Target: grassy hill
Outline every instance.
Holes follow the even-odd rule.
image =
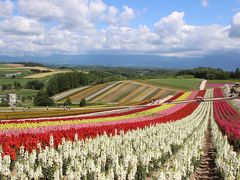
[[[200,85],[202,80],[200,79],[193,78],[185,79],[179,79],[168,78],[164,79],[153,79],[141,80],[140,82],[157,86],[162,87],[173,89],[184,90],[189,90],[198,89]]]

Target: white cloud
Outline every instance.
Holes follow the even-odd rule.
[[[239,12],[233,16],[231,27],[230,32],[230,37],[235,38],[240,38],[240,12]]]
[[[129,21],[133,19],[134,17],[135,19],[135,14],[134,10],[126,5],[123,6],[124,11],[122,13],[121,11],[120,18],[120,23],[124,25],[129,23]]]
[[[125,5],[123,7],[123,11],[119,13],[119,11],[116,7],[107,5],[101,0],[57,0],[59,1],[53,0],[19,0],[18,5],[19,9],[22,14],[31,18],[38,19],[42,21],[55,21],[59,23],[62,27],[71,29],[74,28],[93,28],[95,21],[105,22],[111,24],[126,24],[136,16],[133,9]]]
[[[103,46],[104,50],[109,50],[107,51],[116,50],[130,52],[138,52],[151,51],[153,50],[155,45],[152,42],[156,40],[158,37],[155,33],[151,32],[147,26],[140,26],[139,28],[133,29],[135,28],[123,27],[111,26],[102,32],[102,33],[105,38],[105,40]]]
[[[201,3],[202,6],[204,7],[208,7],[209,5],[209,1],[207,0],[202,0]]]
[[[0,27],[0,29],[4,32],[12,34],[21,35],[35,35],[43,33],[44,30],[40,23],[38,21],[34,20],[19,16],[15,16],[13,17],[5,20],[1,22]]]
[[[178,12],[176,11],[166,17],[161,18],[158,22],[154,24],[155,30],[159,35],[163,41],[170,43],[175,43],[179,41],[184,35],[184,30],[186,29],[186,25],[184,21],[184,12]]]
[[[107,12],[101,16],[101,19],[105,22],[112,25],[116,25],[117,24],[117,20],[118,10],[117,8],[113,6],[109,6]]]
[[[91,18],[94,19],[99,18],[99,16],[103,16],[102,15],[107,9],[107,5],[101,0],[93,0],[95,1],[91,1],[89,4],[89,13]]]
[[[12,12],[14,8],[14,4],[9,0],[4,0],[6,1],[0,1],[0,16],[7,17],[12,15]]]
[[[63,12],[60,7],[59,7],[50,1],[46,0],[18,0],[18,4],[20,12],[23,14],[32,18],[48,19],[55,18],[59,18],[63,16]]]
[[[19,15],[12,15],[4,17],[0,22],[0,54],[35,54],[68,53],[78,54],[92,52],[100,52],[140,53],[155,54],[167,56],[198,56],[218,51],[227,50],[235,50],[240,51],[240,39],[232,37],[240,37],[239,28],[240,30],[240,13],[236,14],[233,18],[231,26],[212,25],[204,26],[195,26],[187,23],[184,19],[186,13],[175,11],[165,17],[160,18],[154,25],[153,30],[145,25],[139,25],[139,27],[131,27],[130,22],[132,19],[136,18],[136,14],[135,10],[127,6],[123,6],[123,10],[121,11],[115,7],[107,4],[102,0],[19,0],[17,8],[18,8]],[[98,23],[105,23],[106,27],[97,28]]]

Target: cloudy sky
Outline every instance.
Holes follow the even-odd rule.
[[[221,52],[240,52],[240,0],[167,0],[153,0],[149,1],[143,0],[38,0],[0,0],[0,55],[9,55],[13,56],[26,55],[47,55],[59,53],[76,54],[106,53],[117,54],[152,54],[164,56],[188,57],[197,56],[203,56],[209,54]]]

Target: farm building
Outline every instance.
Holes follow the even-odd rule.
[[[7,100],[10,107],[11,105],[11,107],[16,105],[17,101],[17,95],[15,94],[7,94]]]
[[[0,102],[2,102],[6,101],[9,105],[11,107],[16,106],[17,102],[17,95],[15,94],[8,94],[6,95],[0,95]]]
[[[15,73],[5,74],[6,77],[11,77],[18,76],[22,74],[21,72],[19,72]]]

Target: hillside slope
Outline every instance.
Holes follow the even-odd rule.
[[[75,104],[79,103],[84,97],[87,101],[87,102],[94,103],[120,103],[118,104],[135,103],[153,99],[166,97],[168,95],[173,95],[177,93],[179,91],[172,89],[167,89],[151,85],[138,82],[130,81],[116,81],[118,82],[114,82],[108,83],[95,85],[90,87],[83,88],[79,88],[79,91],[76,91],[76,89],[65,92],[62,93],[54,96],[53,98],[58,101],[63,102],[69,97],[71,101]],[[61,97],[61,99],[55,98],[57,97]],[[65,96],[64,97],[61,95],[65,94]]]

